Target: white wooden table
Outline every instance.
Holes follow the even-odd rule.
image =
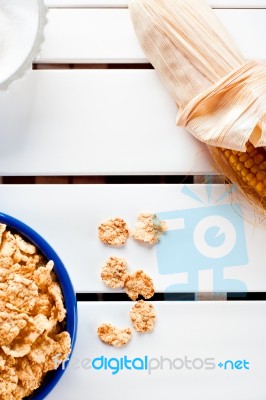
[[[142,52],[131,25],[126,0],[45,0],[50,9],[45,42],[32,71],[11,86],[10,91],[0,93],[0,173],[3,183],[0,187],[0,210],[24,221],[40,233],[55,249],[67,268],[78,295],[79,326],[76,346],[68,369],[55,389],[47,398],[51,400],[95,399],[141,399],[149,397],[155,400],[172,396],[187,400],[232,400],[264,400],[266,395],[265,372],[265,318],[266,308],[265,227],[237,193],[230,194],[224,184],[193,184],[193,177],[216,175],[212,161],[205,147],[176,125],[176,107]],[[123,327],[130,324],[129,313],[132,303],[119,291],[114,292],[105,287],[100,278],[101,267],[110,254],[127,258],[130,270],[143,269],[153,277],[156,293],[153,303],[156,309],[157,323],[153,333],[144,335],[134,333],[132,341],[123,349],[109,348],[99,341],[96,334],[97,326],[105,320]],[[266,0],[209,0],[211,4],[247,58],[266,59]],[[106,218],[121,216],[133,227],[138,213],[143,211],[155,212],[168,223],[169,230],[157,247],[147,248],[130,239],[124,248],[114,249],[104,246],[97,238],[97,225]],[[147,362],[145,369],[115,368],[116,359],[126,357],[131,361],[138,358]],[[116,175],[118,184],[49,184],[45,182],[78,182],[114,181]],[[154,184],[154,179],[166,181],[166,177],[181,176],[178,183]],[[101,359],[112,360],[106,369],[99,367]],[[129,183],[135,175],[137,180],[147,183]],[[31,179],[43,184],[23,184]],[[193,301],[207,298],[213,301]]]

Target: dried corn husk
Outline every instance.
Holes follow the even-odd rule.
[[[266,66],[255,60],[245,61],[232,39],[205,0],[131,0],[129,7],[136,33],[147,57],[159,73],[172,95],[179,109],[177,123],[187,128],[196,138],[206,143],[216,162],[218,169],[241,189],[248,198],[262,209],[266,209],[266,162],[266,153],[263,146],[266,146]],[[237,162],[249,147],[249,157],[260,155],[256,160],[264,159],[254,165],[253,161]],[[251,165],[250,174],[254,174],[254,178],[248,174],[246,165]],[[233,158],[225,149],[232,149]],[[258,151],[253,147],[259,147]]]

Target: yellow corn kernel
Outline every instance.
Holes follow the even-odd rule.
[[[262,191],[263,193],[264,187],[264,186],[262,182],[259,182],[255,188],[257,192],[261,193]]]
[[[266,170],[266,161],[264,161],[260,164],[259,168],[260,166],[260,170]]]
[[[266,176],[264,175],[266,174],[260,171],[258,172],[257,172],[256,176],[259,181],[263,181]]]
[[[264,160],[264,159],[263,155],[259,153],[260,154],[257,154],[254,158],[255,165],[256,163],[257,165],[263,162]]]
[[[255,174],[257,174],[258,170],[259,172],[258,166],[254,166],[251,168],[251,172]]]
[[[242,154],[239,159],[241,162],[246,162],[248,160],[249,156],[247,153],[242,153]]]
[[[241,170],[241,174],[244,178],[245,177],[248,175],[249,171],[248,169],[244,167],[242,171]]]
[[[252,159],[250,157],[245,163],[245,167],[249,169],[254,165],[254,163]]]
[[[240,172],[244,169],[244,165],[240,162],[239,161],[236,165],[237,172],[238,171]]]
[[[231,155],[229,159],[229,160],[231,164],[235,164],[238,160],[238,157],[235,155]]]
[[[227,158],[231,158],[230,157],[232,154],[230,150],[226,150],[224,153]]]
[[[247,181],[250,182],[252,181],[250,180],[252,180],[254,176],[253,173],[248,173],[248,175],[246,177]]]
[[[249,142],[248,142],[246,147],[246,151],[249,153],[250,153],[254,150],[254,146]]]
[[[253,158],[258,154],[258,150],[256,148],[249,153],[249,154],[251,158]]]
[[[257,179],[253,177],[250,182],[253,187],[255,188],[258,184],[258,183]]]

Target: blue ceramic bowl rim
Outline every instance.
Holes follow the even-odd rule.
[[[66,325],[66,329],[69,333],[71,338],[71,353],[69,357],[69,360],[64,363],[64,368],[60,367],[53,371],[48,373],[44,380],[43,384],[31,395],[26,400],[42,400],[48,395],[58,382],[65,371],[71,357],[75,345],[77,330],[77,308],[76,295],[68,273],[64,265],[57,254],[44,238],[34,230],[24,223],[19,220],[4,213],[0,213],[0,223],[6,224],[8,229],[10,228],[20,233],[37,247],[42,254],[49,260],[54,260],[54,269],[56,273],[60,277],[59,281],[64,298],[64,302],[67,312]]]

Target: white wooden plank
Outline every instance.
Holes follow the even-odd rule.
[[[46,38],[42,51],[37,61],[42,63],[61,62],[77,62],[81,63],[92,62],[147,62],[144,54],[138,43],[130,18],[129,13],[127,9],[54,9],[49,11],[49,23],[46,28],[45,34]],[[215,10],[218,16],[232,35],[234,39],[239,46],[246,58],[266,58],[266,44],[264,38],[266,34],[266,27],[265,22],[266,14],[266,10]]]
[[[117,7],[128,7],[128,0],[45,0],[45,4],[50,7],[78,7],[76,8],[85,7],[91,7],[95,8],[104,7],[108,7],[112,8]],[[214,8],[266,8],[265,0],[209,0],[209,4]]]
[[[209,0],[209,4],[214,8],[241,8],[239,9],[245,8],[249,8],[253,9],[260,8],[266,8],[266,4],[265,0]]]
[[[117,8],[124,7],[124,8],[128,7],[128,0],[45,0],[45,4],[49,7],[54,8],[52,7],[59,8],[71,7],[78,8],[84,7],[93,8],[99,8],[103,7],[114,8],[119,7]]]
[[[203,185],[63,185],[0,185],[0,197],[1,211],[13,216],[27,223],[40,233],[56,250],[68,269],[77,292],[98,292],[113,291],[105,286],[100,278],[101,269],[107,258],[111,256],[125,257],[128,261],[128,267],[131,272],[141,268],[153,277],[156,292],[240,292],[244,291],[259,292],[266,291],[265,244],[266,234],[265,225],[261,226],[258,221],[254,221],[253,211],[249,212],[248,207],[237,194],[233,199],[224,185],[207,186]],[[152,247],[142,246],[130,237],[125,247],[115,248],[103,245],[97,237],[97,228],[102,221],[119,216],[125,219],[132,230],[138,214],[145,211],[160,213],[161,217],[167,221],[170,230],[163,237],[159,245]],[[244,212],[244,223],[240,216]]]
[[[139,45],[132,26],[128,10],[124,9],[53,9],[48,13],[49,22],[45,31],[45,39],[38,62],[69,62],[77,60],[81,63],[84,62],[111,62],[132,60],[138,62],[146,62],[146,59]]]
[[[68,175],[97,174],[199,174],[213,170],[209,154],[205,147],[184,130],[176,127],[176,107],[158,78],[156,72],[151,70],[75,70],[61,71],[32,71],[25,79],[17,81],[8,92],[0,92],[0,122],[1,126],[0,145],[0,175],[43,175],[64,174]]]
[[[177,397],[186,400],[222,400],[226,399],[243,400],[264,400],[266,395],[265,370],[265,332],[266,324],[265,320],[266,306],[265,302],[238,302],[234,303],[222,302],[209,303],[181,302],[154,302],[157,316],[157,322],[153,332],[149,334],[138,334],[134,331],[130,342],[123,348],[112,348],[105,345],[98,339],[96,333],[98,325],[106,321],[121,326],[131,326],[129,314],[132,303],[127,302],[95,303],[78,303],[79,322],[77,342],[71,362],[62,379],[46,400],[56,400],[62,397],[66,400],[78,399],[83,400],[90,398],[101,400],[107,396],[111,399],[123,400],[125,396],[129,400],[148,398],[156,399]],[[127,357],[127,367],[131,366],[130,360],[147,358],[148,364],[152,369],[126,369],[125,365],[115,375],[110,368],[94,369],[93,365],[100,367],[101,360],[92,361],[101,357],[108,360],[113,359],[110,363],[114,369],[118,363],[115,359]],[[242,361],[241,369],[231,369],[231,362],[220,368],[218,364],[228,361]],[[207,358],[213,364],[211,369],[199,368]],[[182,366],[186,356],[188,368]],[[135,365],[141,367],[141,361],[135,361]],[[246,368],[242,365],[245,359]]]

